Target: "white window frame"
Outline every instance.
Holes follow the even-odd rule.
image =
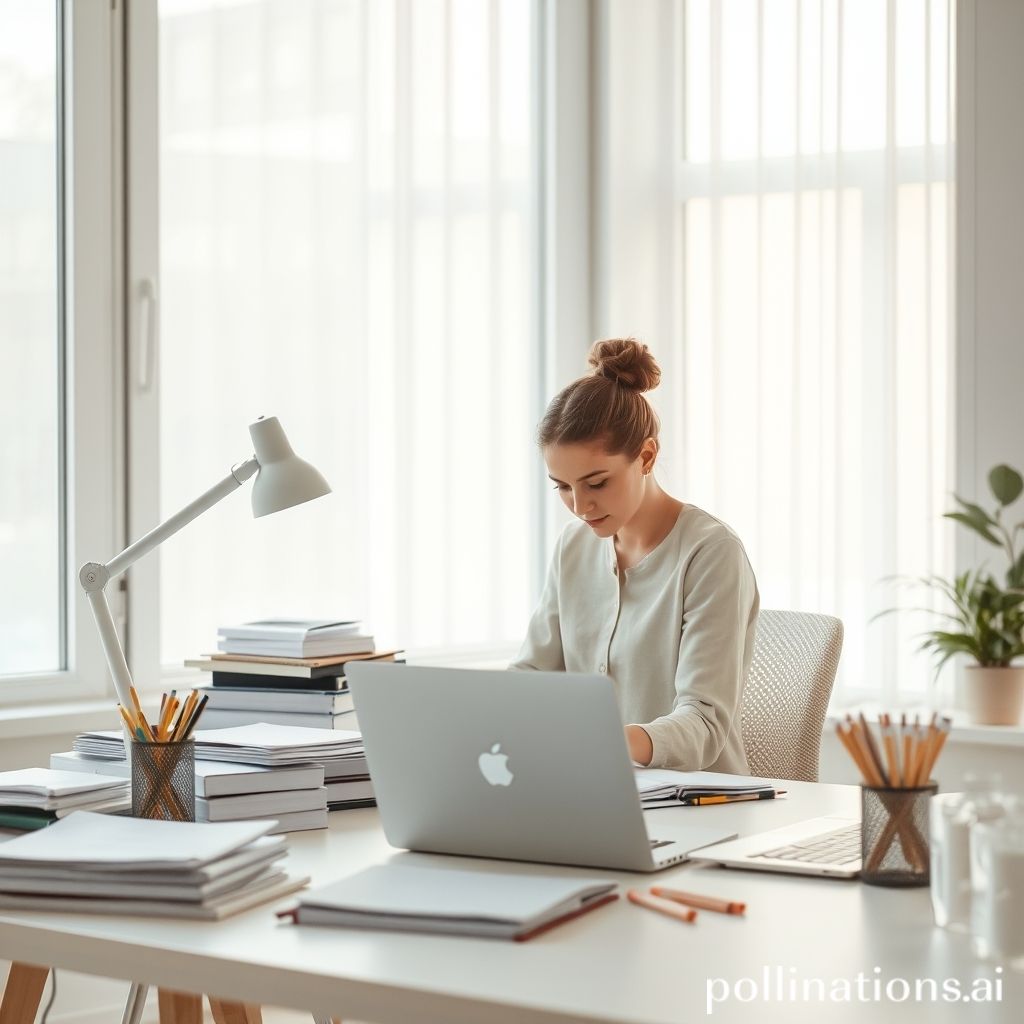
[[[61,671],[0,676],[0,709],[102,697],[114,692],[87,598],[78,583],[78,566],[89,560],[105,561],[124,546],[121,482],[123,478],[120,285],[121,229],[118,108],[121,53],[119,2],[65,2],[58,7],[63,41],[64,121],[60,142],[64,152],[64,331],[65,399],[64,418],[65,478],[63,482],[65,537],[66,642]],[[116,589],[110,596],[115,618],[123,630],[124,606]]]
[[[592,15],[590,0],[534,0],[537,55],[534,102],[538,121],[537,169],[539,185],[535,224],[544,254],[537,267],[538,306],[535,403],[538,417],[555,391],[584,370],[591,329],[590,288],[590,24]],[[143,387],[139,373],[143,364],[158,368],[160,338],[151,325],[159,323],[159,274],[158,0],[132,0],[126,16],[126,128],[127,206],[125,282],[126,413],[128,426],[127,483],[127,536],[136,538],[160,522],[160,423],[159,382],[154,373]],[[140,692],[175,685],[194,674],[161,662],[159,557],[151,557],[136,563],[128,573],[127,603],[128,637],[125,656]],[[535,490],[535,528],[534,588],[538,596],[546,574],[549,552],[563,522],[539,474]],[[443,663],[506,661],[515,651],[489,647],[422,651],[416,660]],[[196,493],[213,481],[195,480]]]

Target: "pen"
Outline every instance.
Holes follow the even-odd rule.
[[[666,899],[636,890],[632,889],[627,892],[628,900],[635,904],[687,923],[693,923],[698,915],[696,911]]]
[[[740,915],[745,913],[746,903],[726,900],[699,894],[689,893],[665,887],[655,886],[650,889],[652,895],[660,897],[691,907],[723,913]]]
[[[205,694],[195,707],[186,725],[183,739],[188,739],[191,735],[197,724],[199,718],[209,699],[209,694]]]
[[[749,801],[772,799],[786,792],[781,790],[772,790],[755,793],[739,794],[723,794],[696,796],[689,798],[682,803],[687,806],[700,806]]]

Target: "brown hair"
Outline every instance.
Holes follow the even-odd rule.
[[[643,393],[656,387],[660,381],[661,371],[647,346],[632,338],[597,341],[592,347],[587,360],[593,372],[574,381],[552,399],[538,428],[538,444],[543,448],[553,444],[585,443],[601,439],[610,455],[624,453],[631,459],[638,457],[644,441],[650,437],[657,443],[660,421]]]

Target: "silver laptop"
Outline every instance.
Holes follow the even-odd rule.
[[[823,816],[773,830],[714,845],[694,853],[693,859],[731,867],[812,875],[821,877],[854,878],[861,870],[861,824],[859,819],[835,816]]]
[[[418,667],[389,663],[353,662],[345,666],[385,834],[392,846],[419,851],[653,872],[685,860],[694,849],[734,837],[735,831],[698,823],[673,827],[660,810],[655,834],[648,835],[611,681],[603,676]]]

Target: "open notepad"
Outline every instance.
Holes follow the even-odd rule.
[[[523,940],[538,931],[612,899],[617,884],[610,880],[466,870],[391,863],[367,869],[335,883],[309,891],[290,915],[296,923],[467,935]]]
[[[703,771],[686,772],[663,769],[651,769],[637,768],[635,772],[636,782],[643,807],[648,808],[685,804],[697,797],[775,794],[775,781],[764,778]]]

